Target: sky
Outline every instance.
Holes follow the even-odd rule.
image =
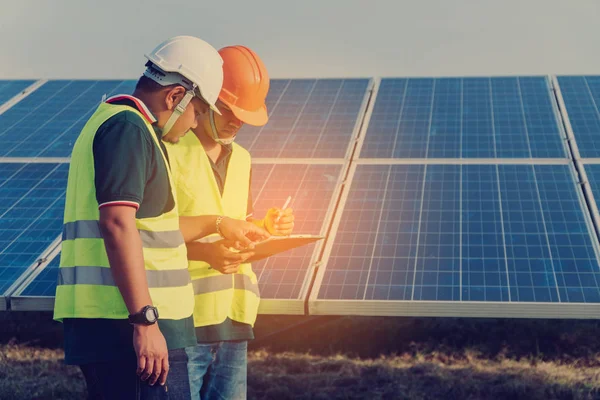
[[[202,38],[217,48],[234,44],[243,44],[255,50],[265,62],[272,78],[337,77],[530,75],[561,74],[600,74],[600,0],[412,0],[240,0],[236,1],[122,0],[93,1],[89,0],[0,0],[0,79],[136,79],[144,71],[145,55],[169,36],[192,35]]]

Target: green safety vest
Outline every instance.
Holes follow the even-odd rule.
[[[221,195],[208,157],[200,141],[193,132],[189,132],[176,144],[166,144],[172,166],[173,176],[179,202],[181,216],[222,215],[237,219],[245,220],[247,209],[251,162],[250,154],[242,147],[234,143],[228,166],[224,189]],[[256,276],[249,263],[241,264],[238,272],[234,274],[223,274],[211,268],[208,263],[200,261],[189,261],[188,265],[195,295],[194,324],[198,327],[222,323],[228,317],[235,321],[253,325],[256,319],[260,298]],[[222,239],[216,233],[200,240],[206,242]]]
[[[102,103],[86,124],[74,145],[69,171],[64,217],[63,236],[58,283],[55,300],[54,317],[57,321],[66,318],[93,318],[126,319],[129,313],[118,288],[113,279],[103,239],[99,227],[99,214],[94,177],[93,141],[99,127],[111,117],[120,112],[135,112],[146,121],[138,111],[128,106]],[[172,210],[157,217],[135,219],[142,242],[145,271],[153,305],[158,308],[160,318],[177,320],[189,317],[193,313],[194,301],[192,287],[187,267],[187,253],[183,237],[179,229],[179,216],[176,204]],[[149,133],[157,147],[161,148],[152,126],[146,122]],[[169,172],[170,187],[176,202],[173,181]],[[164,162],[168,166],[167,160],[161,150]]]

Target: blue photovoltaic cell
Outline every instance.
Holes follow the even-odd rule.
[[[600,76],[564,76],[558,78],[559,85],[564,99],[568,115],[581,156],[585,158],[593,158],[600,157]]]
[[[320,234],[325,223],[325,219],[333,193],[338,183],[341,165],[267,164],[254,164],[253,169],[254,217],[259,219],[264,217],[269,207],[282,207],[288,196],[293,196],[289,207],[293,208],[295,217],[294,233],[303,234]],[[303,246],[252,264],[254,270],[258,278],[261,297],[273,299],[297,299],[310,267],[309,263],[316,244]]]
[[[565,165],[410,165],[374,166],[358,165],[353,181],[319,291],[319,299],[380,300],[405,300],[600,303],[600,271],[596,252],[597,240],[590,233],[570,167]]]
[[[305,234],[320,234],[331,198],[338,182],[341,165],[324,165],[254,164],[253,170],[254,217],[263,218],[268,208],[282,206],[288,196],[292,196],[291,206],[296,216],[295,232]],[[297,299],[310,266],[309,262],[315,248],[314,244],[292,250],[259,262],[253,263],[253,268],[258,278],[262,298]],[[56,270],[59,260],[58,255],[24,291],[20,296],[54,296],[56,284]]]
[[[60,254],[58,254],[23,291],[19,296],[54,296],[56,287],[58,270],[60,259]]]
[[[520,77],[516,78],[390,78],[382,79],[361,152],[362,158],[564,158],[566,155],[546,79],[541,77]]]
[[[104,93],[108,96],[123,93],[131,93],[135,85],[135,81],[95,81],[80,80],[76,81],[49,81],[0,116],[0,140],[3,144],[0,148],[0,157],[70,157],[71,150],[81,130],[100,102]]]
[[[369,83],[369,79],[297,79],[295,80],[272,80],[267,102],[270,119],[264,127],[243,126],[236,139],[240,144],[250,151],[253,157],[284,158],[343,158],[346,154]]]
[[[0,80],[0,106],[9,100],[16,95],[20,93],[25,89],[34,83],[36,81],[30,80]]]
[[[12,164],[0,163],[0,197],[3,201],[0,207],[0,293],[4,293],[9,286],[30,266],[34,263],[41,253],[61,234],[64,208],[64,197],[68,172],[68,164]]]

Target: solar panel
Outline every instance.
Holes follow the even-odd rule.
[[[254,215],[257,218],[263,218],[269,207],[281,207],[288,196],[292,196],[291,206],[294,210],[296,221],[294,232],[305,234],[321,234],[326,227],[331,210],[330,203],[339,183],[339,176],[343,165],[272,164],[253,164]],[[277,310],[282,311],[282,300],[296,301],[295,308],[283,309],[287,312],[304,313],[304,299],[309,281],[312,275],[315,259],[315,251],[320,248],[320,244],[306,245],[252,264],[258,278],[261,295],[261,312],[273,313]]]
[[[136,81],[93,81],[79,80],[77,81],[49,81],[34,92],[16,104],[0,116],[0,140],[4,144],[0,149],[0,157],[69,157],[72,147],[81,130],[100,102],[104,93],[108,96],[120,93],[131,93]]]
[[[0,207],[0,293],[6,293],[7,289],[36,261],[38,257],[62,232],[62,223],[64,207],[64,197],[69,165],[63,164],[12,164],[0,163],[0,198],[4,199]]]
[[[0,80],[0,106],[6,102],[16,95],[20,93],[25,89],[34,83],[36,81],[30,80]]]
[[[585,158],[593,158],[600,157],[600,76],[563,76],[557,78],[563,97],[568,115],[581,156]]]
[[[269,207],[281,207],[288,196],[292,196],[291,206],[294,210],[297,220],[295,231],[304,234],[321,234],[329,215],[331,198],[338,186],[339,175],[342,168],[342,164],[326,165],[286,164],[254,164],[253,169],[254,216],[262,219]],[[316,244],[312,244],[254,263],[253,268],[258,278],[262,299],[260,311],[270,313],[277,312],[304,313],[303,299],[306,295],[305,291],[312,271],[315,250],[320,247]],[[53,302],[37,299],[23,299],[23,297],[35,297],[54,296],[56,284],[56,270],[59,260],[58,255],[37,277],[13,298],[13,308],[30,309],[29,307],[42,307],[39,309],[51,309]],[[280,301],[289,300],[296,303],[291,306]],[[28,300],[32,305],[24,305]]]
[[[411,312],[398,303],[450,303],[454,313],[459,313],[463,304],[538,304],[547,305],[571,303],[600,304],[600,275],[597,238],[593,235],[570,165],[357,165],[334,240],[324,259],[326,267],[319,278],[318,295],[314,296],[313,313],[327,313],[327,302],[349,301],[355,313],[362,308],[373,314],[384,312],[400,315]],[[488,308],[486,312],[505,313],[507,308]],[[383,306],[381,301],[390,303],[390,309]]]
[[[363,107],[369,83],[369,79],[297,79],[293,80],[273,80],[267,100],[270,117],[268,124],[262,127],[243,126],[236,139],[243,146],[248,149],[255,158],[344,158],[347,152]]]
[[[544,77],[519,77],[512,78],[386,78],[381,80],[376,100],[366,133],[361,153],[361,158],[566,158],[566,155],[548,83]]]

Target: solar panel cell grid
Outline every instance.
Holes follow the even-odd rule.
[[[0,183],[0,197],[8,200],[0,207],[0,293],[4,292],[38,257],[61,233],[64,204],[64,196],[68,171],[68,165],[62,164],[19,164],[20,168],[14,164],[0,164],[0,170],[8,169],[13,172],[12,176]]]
[[[294,209],[296,220],[294,232],[305,234],[320,234],[324,226],[327,213],[332,196],[337,186],[342,165],[296,165],[282,164],[274,165],[260,164],[253,166],[253,189],[255,197],[255,207],[254,214],[256,218],[263,218],[269,207],[281,207],[288,196],[292,196],[290,207]],[[253,263],[253,269],[257,275],[262,298],[297,299],[310,269],[310,263],[316,244],[311,244]],[[264,182],[255,178],[264,177]]]
[[[254,157],[273,158],[343,158],[349,145],[369,81],[365,79],[338,79],[308,80],[300,79],[289,81],[273,81],[268,97],[267,104],[270,115],[269,123],[263,127],[243,126],[238,135],[238,141],[252,153]]]
[[[581,156],[587,158],[591,158],[600,157],[600,76],[565,76],[558,78],[559,85],[564,99],[569,118]]]
[[[11,108],[0,117],[0,139],[4,144],[0,150],[0,157],[68,157],[75,141],[81,130],[100,102],[104,93],[108,96],[118,93],[131,91],[134,81],[50,81]]]
[[[592,303],[600,302],[600,273],[596,251],[597,239],[591,235],[571,172],[566,165],[379,165],[375,166],[359,165],[356,171],[327,264],[319,294],[321,299],[549,302]]]
[[[387,78],[382,80],[369,124],[361,153],[362,158],[538,158],[562,158],[566,156],[548,84],[545,78],[537,77],[513,78]]]

